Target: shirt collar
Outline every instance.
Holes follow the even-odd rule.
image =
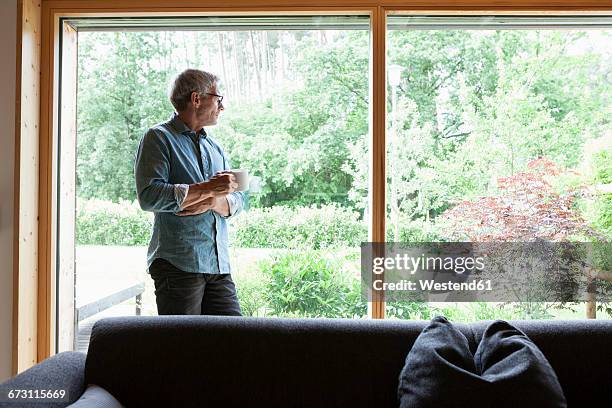
[[[173,113],[170,119],[170,123],[174,128],[177,132],[187,136],[199,136],[206,137],[207,134],[204,128],[201,129],[197,132],[195,132],[188,127],[179,117],[177,112],[173,112]]]

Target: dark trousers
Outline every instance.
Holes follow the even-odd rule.
[[[158,258],[150,266],[149,271],[154,281],[157,307],[159,315],[227,315],[242,316],[236,292],[235,286],[229,274],[190,273],[180,270],[166,260]]]

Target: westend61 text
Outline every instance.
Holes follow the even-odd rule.
[[[429,280],[418,280],[418,286],[415,281],[402,280],[398,282],[384,282],[381,280],[374,280],[372,286],[374,290],[393,291],[415,291],[417,290],[428,291],[492,291],[491,280],[476,280],[469,282],[454,282],[450,281],[446,282],[437,282],[432,279]]]

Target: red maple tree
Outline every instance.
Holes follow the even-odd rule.
[[[583,234],[596,237],[596,232],[589,228],[586,222],[575,208],[575,201],[580,192],[580,188],[558,194],[549,182],[551,177],[559,176],[561,172],[553,162],[544,158],[539,158],[528,163],[529,171],[517,173],[511,176],[497,179],[500,195],[494,196],[480,197],[472,201],[464,201],[442,214],[442,219],[448,222],[449,230],[452,239],[468,240],[474,242],[486,242],[493,241],[502,242],[543,240],[556,241],[563,241],[572,235]]]
[[[468,241],[476,243],[515,242],[527,242],[539,240],[553,242],[569,241],[570,236],[587,237],[603,243],[606,239],[588,226],[576,207],[576,201],[587,186],[577,186],[570,190],[560,193],[555,190],[549,181],[563,174],[577,173],[571,170],[561,171],[556,164],[545,158],[539,158],[528,163],[528,171],[518,173],[508,177],[497,178],[499,194],[495,196],[480,197],[471,201],[464,201],[444,212],[441,216],[449,238],[459,241]],[[612,282],[612,272],[589,266],[582,271],[589,285],[597,279]],[[593,297],[587,301],[587,317],[595,318],[595,302]],[[606,310],[612,316],[612,311],[606,302],[597,308]]]

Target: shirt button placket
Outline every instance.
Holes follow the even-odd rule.
[[[200,148],[202,160],[202,162],[204,166],[205,175],[206,179],[210,178],[210,168],[206,155],[205,150],[206,152],[206,147],[204,146],[204,142],[203,138],[200,138]]]
[[[201,137],[200,140],[200,154],[202,157],[202,164],[204,167],[204,177],[208,179],[210,176],[208,169],[208,160],[206,160],[206,146],[204,146],[204,142]]]

